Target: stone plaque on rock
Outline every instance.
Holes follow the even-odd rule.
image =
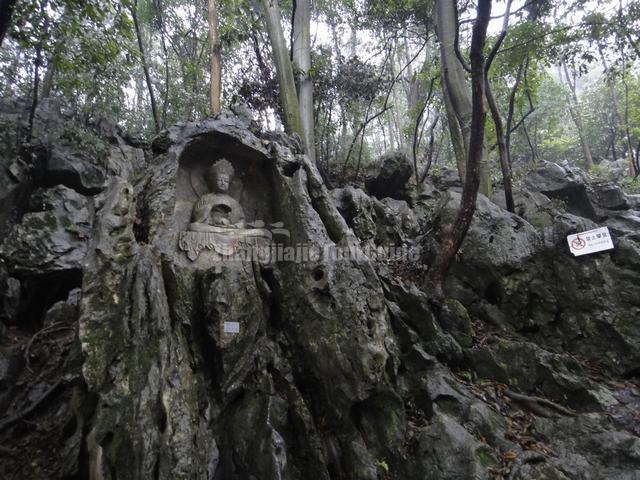
[[[236,334],[240,333],[240,323],[238,322],[228,322],[228,321],[223,323],[223,332],[225,333],[229,333]]]

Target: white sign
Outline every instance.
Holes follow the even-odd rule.
[[[223,327],[223,331],[226,333],[232,333],[236,334],[240,332],[240,323],[238,322],[224,322]]]
[[[614,247],[609,231],[607,227],[602,227],[600,228],[567,236],[567,239],[571,252],[575,256],[579,256],[596,252],[613,249]]]

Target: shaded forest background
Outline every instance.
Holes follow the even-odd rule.
[[[436,176],[444,165],[456,165],[456,142],[451,133],[456,114],[463,125],[454,88],[444,88],[445,72],[462,68],[464,89],[470,86],[466,63],[476,11],[475,3],[424,0],[311,2],[154,0],[101,1],[55,0],[24,1],[3,0],[3,11],[11,13],[0,51],[0,97],[22,100],[29,106],[48,101],[83,125],[106,117],[115,120],[132,136],[148,136],[180,120],[199,120],[211,114],[210,91],[212,51],[209,13],[215,8],[219,24],[223,107],[249,108],[263,128],[282,128],[284,112],[278,97],[281,83],[277,75],[264,10],[278,6],[288,49],[296,43],[295,12],[305,7],[310,10],[310,68],[306,71],[313,85],[313,153],[320,168],[345,180],[357,176],[385,150],[403,149],[413,161],[418,182],[429,172]],[[638,186],[640,130],[640,79],[638,68],[640,37],[640,2],[602,2],[533,0],[526,2],[494,2],[486,49],[496,54],[486,75],[500,124],[496,133],[496,116],[486,116],[487,182],[481,192],[501,183],[500,137],[506,145],[508,162],[515,172],[538,161],[551,160],[587,168],[596,174],[603,161],[624,162],[629,177],[624,180],[632,190]],[[448,30],[443,12],[450,8],[455,16],[455,30]],[[455,67],[443,45],[453,38],[456,49]],[[9,124],[3,128],[5,137],[28,135]],[[77,138],[92,148],[100,149],[99,139]],[[86,132],[69,128],[65,135],[87,137]]]

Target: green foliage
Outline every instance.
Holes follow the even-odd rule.
[[[376,465],[385,475],[389,473],[389,468],[388,464],[384,459],[380,459],[376,461]]]
[[[356,56],[343,63],[339,64],[334,81],[342,102],[349,104],[360,102],[369,102],[386,86],[388,81],[380,76],[375,66],[364,62]]]
[[[540,0],[513,11],[507,35],[488,75],[504,121],[511,91],[520,71],[521,82],[515,96],[513,123],[529,113],[531,102],[536,109],[511,136],[511,152],[515,170],[534,158],[583,164],[578,134],[567,109],[567,88],[557,81],[556,64],[561,58],[578,74],[593,70],[601,46],[611,72],[620,106],[618,113],[613,110],[608,83],[595,80],[595,74],[578,79],[578,95],[585,131],[596,161],[612,157],[612,138],[615,130],[615,156],[622,158],[629,142],[635,149],[640,139],[640,82],[638,74],[640,17],[640,0],[629,0],[619,12],[616,2],[551,1]],[[411,151],[416,122],[424,105],[428,84],[435,77],[435,89],[419,127],[429,124],[440,114],[434,149],[450,162],[453,156],[446,125],[441,92],[438,47],[434,27],[433,0],[355,1],[333,2],[322,0],[313,3],[312,21],[322,22],[313,28],[312,69],[318,145],[327,162],[342,160],[359,126],[386,107],[393,108],[367,125],[363,147],[356,141],[351,156],[352,167],[359,157],[363,165],[370,165],[391,143]],[[134,133],[152,133],[149,95],[144,80],[131,14],[132,0],[38,0],[19,2],[10,33],[0,50],[0,96],[30,99],[33,92],[35,58],[41,53],[40,85],[48,71],[55,71],[51,96],[79,123],[109,115]],[[149,71],[163,126],[208,115],[209,51],[205,2],[188,0],[137,0],[137,10]],[[263,124],[271,128],[278,111],[278,88],[260,9],[248,0],[219,0],[223,71],[223,105],[238,96],[257,113]],[[458,2],[460,20],[460,48],[465,52],[474,15],[474,2]],[[102,147],[79,131],[63,133],[96,156],[104,153]],[[292,14],[292,0],[281,0],[284,27],[287,32]],[[416,154],[419,162],[427,157],[427,138],[423,138]],[[495,143],[495,129],[489,118],[486,133],[489,147]],[[17,133],[3,128],[9,146]],[[409,67],[408,61],[426,43]],[[498,39],[495,35],[489,39],[488,48]]]
[[[8,42],[3,46],[2,64],[12,66],[0,75],[5,87],[4,94],[19,92],[24,96],[31,94],[32,77],[24,74],[30,71],[37,56],[41,58],[40,80],[43,81],[46,72],[55,74],[54,90],[52,94],[63,99],[70,108],[67,112],[86,119],[101,115],[117,115],[122,109],[123,87],[129,75],[128,69],[135,59],[132,47],[132,33],[131,22],[121,4],[102,0],[83,2],[76,0],[41,0],[37,2],[18,2],[15,19]]]
[[[419,25],[420,26],[428,25],[431,21],[431,13],[433,9],[433,0],[396,0],[392,1],[384,0],[369,0],[362,5],[361,10],[361,20],[365,26],[373,28],[379,28],[396,30],[401,26]]]
[[[66,122],[59,133],[60,138],[70,143],[76,147],[78,151],[82,152],[93,158],[102,159],[106,158],[109,152],[109,146],[107,142],[91,128],[84,127],[72,122]]]
[[[553,210],[556,210],[562,212],[567,212],[568,210],[568,205],[566,201],[562,199],[558,198],[552,198],[550,201]]]
[[[629,194],[640,194],[640,175],[635,177],[626,177],[621,181],[621,185],[624,190]]]

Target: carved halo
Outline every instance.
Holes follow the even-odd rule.
[[[193,168],[189,173],[189,178],[192,190],[198,199],[209,192],[205,181],[205,177],[206,177],[212,173],[216,175],[223,173],[228,175],[231,180],[235,174],[234,166],[225,158],[221,158],[213,163],[203,171],[199,169]]]
[[[223,158],[215,162],[210,168],[216,175],[222,174],[226,174],[231,178],[233,177],[235,172],[233,166],[227,159]]]

